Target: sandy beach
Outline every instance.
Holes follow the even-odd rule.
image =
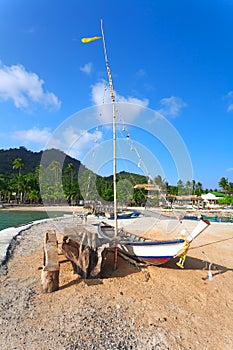
[[[81,206],[64,206],[54,205],[48,206],[40,205],[36,206],[32,205],[5,205],[1,210],[23,211],[47,211],[48,213],[52,211],[53,212],[57,211],[60,212],[65,212],[69,213],[76,212],[82,212],[86,210]]]
[[[184,270],[179,269],[173,261],[161,267],[150,266],[139,270],[119,257],[117,270],[113,272],[112,255],[109,254],[101,279],[91,280],[81,280],[78,276],[73,274],[70,262],[65,261],[64,255],[60,255],[60,289],[52,294],[43,294],[41,288],[41,269],[43,262],[42,253],[44,234],[49,229],[55,229],[60,243],[65,227],[72,227],[77,224],[71,216],[46,221],[27,229],[13,240],[7,264],[7,274],[0,276],[0,334],[0,346],[2,350],[24,349],[37,350],[59,349],[63,350],[84,349],[107,349],[168,350],[233,349],[233,274],[233,223],[212,223],[210,227],[193,242],[187,258]],[[170,238],[174,236],[184,227],[188,232],[196,223],[186,220],[181,223],[177,220],[159,220],[143,217],[124,223],[127,229],[139,233],[146,229],[147,237],[162,237],[165,228]],[[208,270],[211,264],[213,280],[208,280]],[[93,218],[89,218],[88,225],[97,221]]]

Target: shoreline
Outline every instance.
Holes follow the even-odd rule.
[[[221,214],[228,216],[233,214],[233,210],[231,209],[220,208],[206,209],[194,209],[196,208],[190,209],[165,209],[157,207],[152,208],[138,207],[127,207],[126,210],[135,210],[140,212],[149,211],[157,213],[166,215],[168,218],[171,217],[171,214],[179,215],[180,214],[187,215],[191,214],[198,216],[202,214],[208,215],[212,216]],[[45,212],[59,212],[75,214],[76,213],[84,213],[88,212],[88,209],[81,206],[74,206],[64,205],[66,206],[53,205],[49,206],[41,205],[36,206],[36,205],[3,205],[0,207],[0,211],[22,211]]]
[[[2,205],[4,206],[0,208],[0,210],[6,211],[43,211],[47,212],[52,211],[57,212],[55,211],[62,212],[79,212],[87,210],[85,209],[81,206],[48,206],[40,205],[42,206],[26,205],[9,205],[6,206]]]
[[[2,230],[0,230],[0,275],[6,273],[6,265],[8,261],[11,257],[13,252],[12,247],[17,239],[17,237],[21,235],[27,230],[34,226],[51,221],[52,221],[56,218],[48,218],[44,219],[41,219],[15,227],[14,226],[6,228]],[[61,218],[57,218],[55,219],[59,219]]]

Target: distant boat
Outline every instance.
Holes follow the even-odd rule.
[[[183,216],[182,219],[189,220],[198,220],[198,216],[190,214],[187,214]]]
[[[212,222],[217,222],[218,220],[218,215],[212,215],[214,216],[209,215],[201,214],[201,218],[205,220],[208,220]]]
[[[117,216],[118,220],[121,219],[130,219],[137,218],[140,214],[139,212],[135,211],[131,212],[125,213],[124,212],[122,213],[118,213]],[[114,220],[114,215],[110,215],[112,216],[108,217],[109,220]]]
[[[228,222],[233,223],[233,214],[222,216],[217,215],[211,216],[203,214],[201,214],[201,218],[205,220],[208,220],[212,222]]]

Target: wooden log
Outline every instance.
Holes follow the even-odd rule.
[[[67,259],[71,261],[73,268],[73,272],[79,274],[82,278],[86,279],[99,277],[106,255],[106,248],[102,246],[98,246],[97,241],[97,234],[94,234],[85,230],[81,233],[79,232],[76,239],[64,236],[62,246],[62,250]]]
[[[79,273],[78,268],[79,260],[79,256],[80,244],[77,242],[71,239],[67,236],[64,236],[62,246],[62,251],[66,258],[71,261],[73,268],[73,272],[78,274]]]
[[[44,248],[43,246],[44,258],[44,265],[42,270],[41,275],[42,290],[46,293],[50,293],[59,289],[59,270],[58,251],[58,247],[56,233],[54,230],[49,230],[45,235]]]
[[[89,274],[89,268],[91,260],[91,256],[90,247],[86,246],[81,246],[80,244],[80,251],[78,265],[78,272],[81,276],[82,278],[86,279],[90,277]]]
[[[93,267],[92,268],[90,274],[91,278],[97,278],[100,274],[105,262],[107,254],[107,249],[104,247],[99,247],[97,250],[97,262],[95,266]]]

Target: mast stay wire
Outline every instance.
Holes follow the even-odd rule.
[[[146,176],[149,184],[151,184],[155,185],[160,193],[160,198],[162,197],[165,201],[165,195],[162,194],[162,191],[159,187],[154,180],[151,175],[136,146],[135,143],[131,140],[129,131],[128,130],[125,122],[121,113],[117,110],[119,118],[119,122],[123,123],[122,124],[122,127],[117,130],[120,130],[120,134],[125,137],[126,141],[129,145],[129,147],[130,151],[134,151],[137,157],[137,165],[139,169],[140,167]],[[126,134],[126,138],[125,136],[124,134]]]

